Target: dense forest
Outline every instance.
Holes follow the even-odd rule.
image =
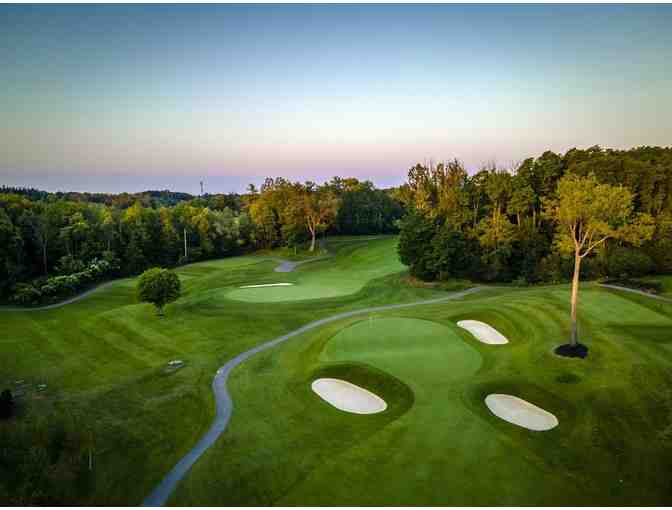
[[[164,191],[151,191],[135,194],[50,193],[31,189],[0,188],[0,300],[23,304],[35,304],[55,301],[102,280],[118,276],[137,274],[150,266],[170,267],[189,262],[244,253],[257,249],[304,245],[326,231],[343,234],[374,234],[395,232],[395,223],[402,215],[401,205],[386,191],[376,189],[371,182],[337,178],[320,186],[313,183],[293,183],[283,179],[267,179],[258,191],[252,185],[246,194],[221,194],[200,196]]]
[[[429,165],[416,165],[409,170],[407,182],[398,188],[380,191],[370,181],[336,177],[324,184],[292,182],[283,178],[267,179],[258,190],[252,184],[244,194],[208,194],[201,196],[165,191],[150,191],[134,194],[74,193],[50,193],[32,189],[0,188],[0,301],[33,304],[59,300],[101,280],[138,273],[151,266],[171,267],[189,262],[287,246],[314,249],[317,236],[322,233],[349,234],[400,233],[400,257],[414,276],[427,281],[459,277],[485,281],[512,281],[522,283],[566,281],[573,270],[572,258],[558,250],[557,225],[545,212],[545,204],[554,198],[558,181],[566,174],[593,175],[602,183],[624,185],[634,194],[634,211],[651,216],[655,229],[652,238],[638,247],[619,239],[607,242],[581,266],[583,277],[631,277],[653,272],[672,272],[672,148],[641,147],[623,151],[595,147],[584,150],[572,149],[562,156],[549,151],[507,169],[489,165],[470,176],[459,160]]]
[[[491,165],[470,176],[458,160],[433,165],[417,165],[409,170],[407,182],[394,193],[408,211],[401,224],[399,253],[403,262],[408,265],[413,276],[429,281],[457,277],[486,281],[514,281],[520,284],[567,281],[573,270],[573,256],[563,253],[560,247],[557,224],[547,213],[547,205],[556,198],[558,181],[565,175],[588,176],[592,174],[601,183],[625,186],[634,196],[633,212],[653,223],[653,236],[641,244],[612,239],[601,245],[581,267],[583,278],[607,277],[627,279],[653,272],[672,272],[672,148],[642,147],[626,150],[615,150],[593,147],[586,150],[573,149],[562,155],[547,151],[537,158],[529,158],[513,168],[504,169]]]

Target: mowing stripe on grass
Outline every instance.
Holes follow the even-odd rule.
[[[143,502],[143,506],[161,506],[165,504],[177,485],[195,463],[226,429],[233,410],[233,403],[226,386],[227,380],[232,370],[252,356],[260,352],[271,348],[294,337],[321,326],[335,321],[359,315],[422,305],[437,304],[445,301],[457,299],[484,289],[484,287],[474,287],[463,291],[456,292],[444,297],[401,304],[386,305],[345,312],[311,322],[293,331],[241,353],[229,361],[218,370],[213,380],[212,386],[216,404],[216,415],[211,427],[192,449],[180,460]]]

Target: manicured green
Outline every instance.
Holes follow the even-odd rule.
[[[672,304],[583,284],[578,318],[583,340],[592,350],[586,360],[560,359],[551,350],[568,337],[569,287],[490,289],[457,301],[360,316],[328,324],[251,358],[234,371],[229,382],[235,409],[228,429],[183,481],[169,503],[191,505],[368,505],[405,505],[666,504],[672,499],[669,476],[672,465],[672,350]],[[149,304],[138,304],[134,294],[136,279],[121,280],[79,302],[55,310],[0,313],[0,357],[0,387],[23,378],[32,387],[47,382],[46,391],[21,398],[19,418],[0,423],[0,433],[7,437],[38,418],[52,423],[71,415],[95,433],[94,480],[71,504],[137,505],[208,427],[215,411],[210,385],[216,369],[237,354],[313,320],[347,310],[442,296],[443,291],[407,286],[396,262],[395,239],[366,242],[333,242],[334,259],[308,263],[295,274],[274,273],[275,263],[254,255],[188,265],[176,271],[182,283],[182,297],[166,307],[166,318],[157,318]],[[326,375],[348,379],[381,395],[391,407],[378,415],[357,416],[335,410],[309,390],[312,379]],[[482,400],[490,392],[514,393],[554,413],[560,421],[559,428],[541,434],[521,429],[491,416]],[[342,293],[329,299],[253,304],[229,297],[241,285],[284,281],[291,277],[318,286],[334,281]],[[466,318],[488,321],[512,341],[504,346],[483,345],[454,323]],[[171,373],[164,370],[171,359],[183,359],[187,366]]]
[[[25,380],[29,388],[26,396],[18,399],[21,419],[0,422],[0,434],[10,437],[41,419],[53,423],[75,419],[79,427],[93,430],[95,446],[93,486],[68,503],[103,505],[134,505],[140,502],[208,427],[215,412],[210,385],[215,371],[230,358],[260,343],[297,328],[310,321],[349,309],[392,302],[412,301],[438,295],[433,291],[405,287],[397,274],[372,282],[355,294],[332,300],[259,307],[226,298],[227,292],[243,284],[258,283],[278,274],[272,271],[278,264],[254,255],[197,263],[176,270],[182,283],[182,296],[174,303],[167,305],[165,318],[157,318],[152,305],[138,303],[135,293],[137,279],[120,280],[78,302],[47,311],[0,311],[0,391],[6,387],[14,389],[16,380]],[[335,250],[337,263],[347,265],[347,258],[358,258],[356,250]],[[187,366],[174,372],[166,372],[167,362],[182,358]],[[36,385],[47,383],[46,392],[36,392]],[[374,241],[388,244],[394,257],[393,241]],[[15,470],[0,463],[0,469]],[[3,495],[0,476],[0,501]]]
[[[283,282],[294,283],[294,286],[236,289],[228,294],[227,298],[250,302],[277,302],[307,300],[330,298],[352,294],[359,291],[370,280],[405,270],[404,266],[400,263],[395,251],[396,239],[390,238],[371,242],[368,246],[362,242],[350,242],[342,241],[334,244],[342,256],[333,259],[321,260],[298,268],[293,273],[277,273],[260,283],[270,283]]]
[[[187,505],[659,505],[670,501],[669,471],[672,459],[672,445],[665,437],[670,432],[672,339],[672,306],[644,298],[585,285],[579,317],[583,335],[592,352],[587,360],[559,358],[551,351],[567,337],[569,288],[561,286],[524,290],[505,289],[474,295],[461,301],[375,314],[374,319],[356,318],[329,325],[255,357],[234,372],[230,385],[236,407],[230,428],[181,485],[171,503]],[[390,421],[385,413],[363,417],[341,412],[318,399],[309,389],[310,380],[333,363],[358,366],[381,372],[411,388],[415,403],[402,415]],[[548,432],[532,432],[498,420],[484,407],[483,398],[492,392],[513,393],[554,413],[561,420],[558,428]],[[506,346],[483,345],[454,323],[467,318],[489,322],[512,341]]]

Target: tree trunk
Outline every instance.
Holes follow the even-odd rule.
[[[536,209],[537,208],[533,207],[533,226],[536,230]]]
[[[47,251],[47,244],[46,239],[43,243],[43,258],[44,274],[46,275],[48,274],[48,270]]]
[[[188,257],[187,246],[187,234],[186,227],[183,231],[184,239],[184,255],[185,261]]]
[[[316,234],[315,230],[311,230],[311,239],[310,252],[313,252],[315,248],[316,240]]]
[[[571,324],[570,343],[572,346],[576,346],[578,342],[577,312],[580,271],[581,259],[577,251],[575,254],[575,262],[574,273],[572,282],[571,301]]]

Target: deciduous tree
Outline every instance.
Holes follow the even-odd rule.
[[[157,309],[158,316],[163,316],[163,309],[165,305],[179,299],[181,287],[179,278],[174,272],[157,267],[146,270],[139,278],[137,288],[137,296],[141,302],[148,302],[154,304]]]
[[[547,199],[545,206],[545,214],[559,224],[559,230],[556,242],[559,248],[574,255],[574,270],[571,294],[571,322],[570,345],[575,348],[578,343],[577,311],[581,261],[596,248],[609,239],[620,238],[637,245],[652,236],[653,226],[650,216],[646,215],[634,216],[633,211],[633,194],[623,186],[615,186],[600,183],[594,175],[583,177],[570,174],[559,180],[557,188],[557,198]]]

